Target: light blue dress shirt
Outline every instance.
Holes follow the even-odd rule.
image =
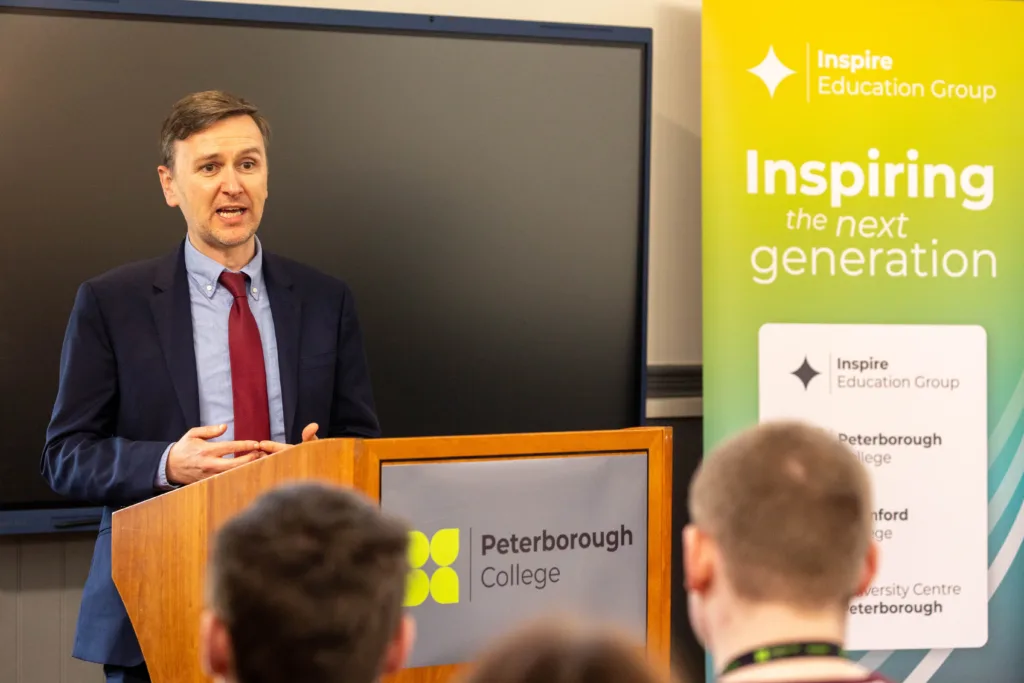
[[[233,304],[233,295],[217,280],[225,267],[199,252],[186,237],[184,252],[185,266],[188,275],[197,376],[200,424],[204,426],[227,424],[226,433],[210,441],[234,440],[234,419],[228,331],[229,312]],[[285,443],[284,416],[275,328],[262,270],[262,247],[257,237],[255,257],[239,271],[248,276],[249,304],[260,332],[267,378],[271,436],[274,441]],[[158,471],[157,485],[163,489],[174,488],[167,480],[166,467],[170,446],[164,452]]]

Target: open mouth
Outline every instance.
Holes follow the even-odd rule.
[[[217,210],[216,213],[223,218],[235,218],[241,216],[248,211],[243,207],[224,207]]]

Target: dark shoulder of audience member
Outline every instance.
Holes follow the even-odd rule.
[[[666,683],[670,678],[667,672],[659,672],[644,655],[642,646],[632,642],[617,632],[599,627],[587,627],[579,622],[560,618],[552,618],[529,624],[493,644],[471,669],[462,683]]]
[[[283,486],[264,495],[219,530],[210,562],[209,607],[225,625],[231,641],[232,667],[238,683],[373,683],[384,671],[403,618],[403,601],[408,564],[408,528],[401,522],[383,514],[375,504],[354,491],[313,483],[303,483]]]

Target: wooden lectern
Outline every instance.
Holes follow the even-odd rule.
[[[217,529],[261,494],[279,484],[299,480],[321,480],[352,487],[379,501],[383,468],[399,465],[536,458],[647,454],[647,651],[661,665],[668,668],[670,645],[671,545],[671,429],[647,427],[612,431],[363,440],[357,439],[329,439],[298,445],[274,455],[115,512],[112,527],[112,574],[138,637],[154,683],[205,683],[198,660],[198,630],[203,598],[208,545]],[[393,683],[441,683],[457,670],[457,664],[406,669],[393,677]]]

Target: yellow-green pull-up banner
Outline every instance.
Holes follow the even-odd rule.
[[[1011,682],[1024,680],[1024,563],[1019,556],[1024,533],[1024,20],[1024,2],[708,0],[703,5],[703,231],[705,436],[708,449],[749,424],[776,418],[801,418],[829,428],[855,450],[875,482],[875,537],[882,551],[878,579],[849,608],[849,645],[858,660],[901,683]]]

